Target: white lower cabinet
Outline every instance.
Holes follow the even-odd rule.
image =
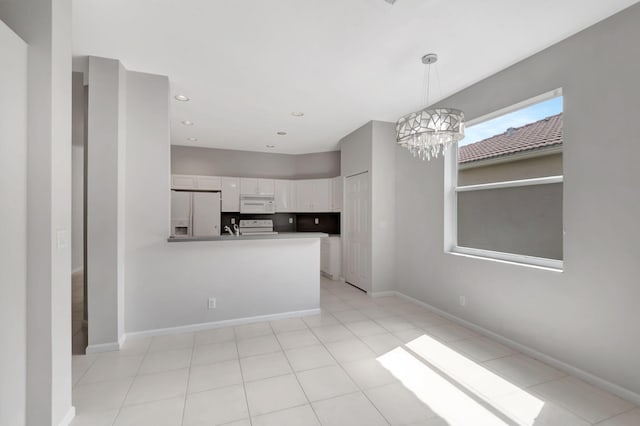
[[[333,236],[329,237],[321,238],[321,274],[333,280],[339,280],[341,275],[341,238],[338,236]]]

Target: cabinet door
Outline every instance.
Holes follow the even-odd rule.
[[[197,181],[198,179],[198,190],[206,190],[221,191],[221,178],[218,176],[198,176]]]
[[[239,206],[240,186],[240,179],[233,177],[221,177],[222,193],[222,212],[239,212],[240,208]]]
[[[312,181],[312,211],[317,212],[331,212],[330,203],[330,179],[317,179]]]
[[[272,179],[258,179],[258,193],[262,195],[271,195],[275,193],[275,189],[274,180]]]
[[[342,210],[343,196],[343,180],[341,176],[339,176],[332,179],[332,188],[331,195],[332,201],[331,210],[334,212],[339,212]]]
[[[313,212],[313,180],[300,180],[295,182],[297,200],[296,211],[304,213],[305,212]]]
[[[256,178],[240,178],[240,193],[244,195],[245,193],[250,195],[255,194],[259,194],[259,180]]]
[[[276,212],[295,212],[294,202],[293,204],[295,188],[293,181],[285,180],[274,180],[275,194]]]
[[[193,190],[198,189],[198,185],[197,176],[187,175],[172,175],[171,189],[188,190]]]
[[[331,256],[330,243],[327,238],[321,238],[321,262],[320,268],[322,273],[323,272],[330,275],[331,273],[330,269]]]

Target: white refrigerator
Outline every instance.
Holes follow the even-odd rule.
[[[220,230],[221,192],[199,192],[179,191],[171,190],[171,235],[177,237],[220,236]]]

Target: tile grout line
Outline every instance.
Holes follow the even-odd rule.
[[[234,341],[236,349],[236,354],[239,355],[237,359],[241,377],[243,392],[245,399],[245,403],[247,408],[247,412],[250,425],[253,425],[253,422],[249,405],[248,401],[248,397],[246,387],[242,365],[240,358],[237,335],[236,332],[235,327],[231,327],[234,335]]]
[[[291,371],[297,382],[307,401],[307,404],[312,410],[316,419],[321,426],[322,423],[318,415],[300,381],[298,376],[289,359],[284,348],[282,346],[276,334],[276,340],[278,344],[282,350],[283,355],[287,362]],[[303,320],[302,322],[306,325],[308,330],[317,338],[311,329]],[[273,326],[269,323],[270,328],[274,331]],[[289,407],[292,408],[297,408],[295,407]]]
[[[133,377],[125,395],[119,408],[118,407],[118,412],[114,418],[113,422],[111,424],[112,426],[115,425],[124,407],[126,400],[133,385],[135,381],[138,376],[144,362],[144,361],[148,354],[153,341],[151,338],[149,344],[145,350],[141,361],[136,373]]]
[[[193,338],[192,340],[191,353],[189,361],[189,365],[187,373],[187,381],[185,389],[185,393],[183,403],[182,413],[181,420],[180,424],[183,425],[186,411],[186,406],[187,398],[189,394],[189,387],[191,372],[193,357],[195,350],[195,346],[196,334],[192,333]]]
[[[600,420],[596,423],[593,424],[593,426],[597,426],[603,423],[616,417],[621,416],[625,414],[629,413],[635,410],[640,408],[640,406],[634,406],[628,410],[622,412],[611,416],[604,419]]]
[[[391,424],[374,403],[370,399],[359,384],[355,382],[342,365],[326,346],[324,342],[321,341],[321,343],[324,348],[334,360],[336,364],[350,380],[351,380],[358,390],[354,392],[348,393],[341,395],[334,396],[323,400],[315,401],[316,402],[324,401],[356,393],[362,394],[378,413],[387,423],[387,424]],[[361,343],[368,347],[359,337],[354,335]],[[310,404],[315,414],[315,409],[310,401]],[[342,326],[348,329],[345,325],[341,323]],[[320,420],[316,412],[316,416],[320,422]],[[375,356],[375,353],[372,349],[372,351]]]

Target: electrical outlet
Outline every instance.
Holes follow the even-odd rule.
[[[464,295],[460,296],[459,297],[459,302],[462,307],[465,307],[466,305],[466,296],[462,296]]]
[[[291,216],[289,219],[289,224],[293,224],[293,219]]]
[[[235,218],[231,218],[231,223],[232,225],[235,224]]]
[[[208,301],[208,310],[215,309],[217,304],[216,298],[209,298]]]
[[[315,218],[314,221],[317,226],[319,223],[319,219],[317,218]]]

